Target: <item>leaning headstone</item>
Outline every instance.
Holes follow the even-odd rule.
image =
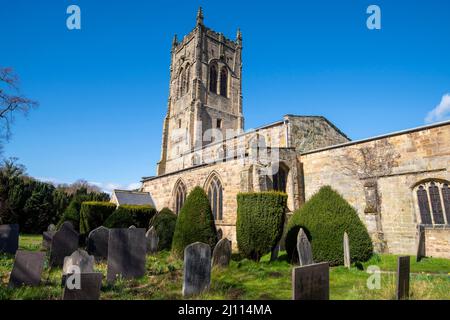
[[[58,231],[53,235],[51,243],[50,254],[50,265],[53,267],[58,267],[63,266],[65,256],[69,256],[78,249],[79,239],[79,234],[74,229],[72,223],[68,222],[64,222]]]
[[[145,231],[147,230],[140,228],[130,229],[111,229],[109,234],[108,253],[107,280],[110,283],[115,282],[119,276],[125,279],[129,279],[141,277],[145,274],[146,244]]]
[[[303,266],[313,264],[312,252],[311,245],[303,229],[301,227],[300,229],[297,238],[297,248],[300,266]]]
[[[425,235],[425,231],[423,227],[424,226],[420,226],[418,232],[418,239],[417,250],[416,261],[419,262],[420,262],[422,258],[426,257]]]
[[[184,272],[182,293],[184,297],[186,297],[199,294],[208,289],[210,285],[211,273],[211,249],[209,245],[197,242],[186,247],[184,251]]]
[[[17,224],[9,224],[7,225],[0,225],[0,253],[4,253],[15,254],[18,249],[19,237],[19,225]]]
[[[158,251],[158,247],[159,239],[158,235],[154,227],[152,226],[147,232],[145,236],[146,236],[147,244],[147,253],[153,254],[157,252]]]
[[[100,300],[100,293],[102,282],[103,273],[82,273],[77,276],[79,276],[79,287],[77,288],[76,284],[76,280],[72,281],[67,281],[64,287],[63,296],[63,300]]]
[[[230,263],[232,250],[231,241],[226,238],[223,238],[217,243],[213,251],[212,258],[212,266],[223,267],[228,267],[229,263]]]
[[[328,263],[320,263],[318,264],[312,264],[305,266],[294,268],[292,272],[292,300],[329,300],[329,267]]]
[[[401,300],[408,299],[409,297],[409,293],[410,271],[410,257],[408,256],[400,256],[402,257],[398,257],[397,276],[397,289],[396,294],[397,300]]]
[[[19,287],[23,285],[30,286],[38,286],[41,281],[41,277],[44,265],[45,252],[17,251],[12,271],[10,276],[9,283],[9,287]]]
[[[43,238],[42,245],[43,249],[48,250],[50,250],[53,237],[55,233],[55,231],[45,231],[43,234]]]
[[[345,232],[344,235],[343,242],[344,260],[344,266],[348,268],[352,267],[351,266],[350,249],[349,244],[349,240],[347,232]]]
[[[87,243],[87,249],[88,253],[92,255],[98,259],[107,259],[108,255],[109,229],[105,227],[101,226],[89,232]]]
[[[47,229],[47,231],[52,232],[56,232],[57,230],[56,226],[54,224],[50,224]]]

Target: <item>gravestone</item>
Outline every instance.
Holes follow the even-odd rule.
[[[115,282],[118,276],[128,279],[142,277],[145,273],[146,246],[145,229],[138,228],[126,229],[110,229],[109,235],[108,252],[107,281],[110,283]]]
[[[0,225],[0,253],[4,253],[15,254],[18,249],[19,239],[19,225],[17,224],[9,224],[7,225]]]
[[[128,228],[131,229],[136,229],[136,226],[132,225]]]
[[[197,242],[186,247],[184,251],[184,263],[183,284],[182,293],[184,297],[200,294],[202,292],[209,289],[211,276],[211,249],[209,245]]]
[[[88,253],[92,255],[98,259],[107,259],[108,255],[109,229],[105,227],[101,226],[89,232],[87,243],[87,249]]]
[[[416,261],[419,262],[420,262],[422,258],[426,257],[425,235],[425,231],[423,227],[424,226],[419,226],[418,235],[417,253],[416,257]]]
[[[300,266],[304,266],[306,265],[313,264],[312,252],[311,245],[303,229],[301,227],[300,229],[297,238],[297,248]]]
[[[43,249],[48,250],[50,250],[51,246],[51,244],[53,237],[55,233],[55,231],[45,231],[43,234],[43,238],[42,245]]]
[[[213,251],[212,258],[212,266],[223,267],[228,267],[229,264],[231,259],[232,247],[231,241],[226,238],[223,238],[217,243]]]
[[[41,281],[41,277],[44,265],[45,252],[17,251],[12,271],[10,276],[9,283],[9,287],[19,287],[23,285],[30,286],[38,286]]]
[[[157,252],[158,251],[158,247],[159,239],[158,235],[154,227],[152,226],[147,232],[145,236],[146,236],[147,246],[147,253],[153,254]]]
[[[349,244],[349,240],[347,232],[345,232],[344,235],[343,242],[344,260],[344,266],[348,268],[352,267],[351,266],[350,249]]]
[[[94,256],[90,255],[85,251],[81,249],[78,249],[69,256],[65,257],[63,266],[62,285],[64,285],[68,276],[74,272],[74,267],[78,268],[77,272],[84,273],[94,273],[94,267],[95,261]]]
[[[99,273],[83,273],[79,274],[80,278],[80,288],[72,288],[71,283],[67,282],[64,287],[63,296],[63,300],[100,300],[100,293],[102,282],[103,274],[98,272]]]
[[[57,230],[56,226],[54,224],[50,224],[47,229],[47,231],[52,232],[56,232]]]
[[[50,254],[50,266],[55,267],[59,267],[63,266],[65,256],[69,256],[78,249],[79,238],[79,234],[74,229],[72,223],[68,222],[64,222],[58,231],[53,235],[51,243]]]
[[[398,257],[397,276],[397,289],[396,294],[397,300],[401,300],[408,299],[409,297],[409,293],[410,271],[410,257],[408,256],[400,256],[402,257]]]
[[[312,264],[294,268],[292,272],[292,300],[329,300],[329,267],[328,263],[320,263],[318,264]]]

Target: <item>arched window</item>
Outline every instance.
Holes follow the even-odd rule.
[[[210,202],[213,215],[215,220],[222,220],[223,216],[223,192],[222,185],[220,181],[217,176],[214,175],[211,179],[207,188],[208,198]]]
[[[286,166],[280,163],[278,166],[278,170],[277,171],[272,177],[273,186],[273,190],[284,192],[286,192],[286,184],[288,172],[288,168],[284,167]]]
[[[218,76],[217,67],[214,65],[213,64],[210,68],[209,77],[209,90],[212,92],[217,94],[217,84]]]
[[[228,74],[226,66],[221,69],[220,78],[220,95],[227,97],[228,95],[227,90],[228,92]]]
[[[183,79],[184,71],[182,67],[181,70],[179,72],[177,82],[177,97],[180,98],[183,94],[182,89],[183,91]]]
[[[186,199],[187,191],[185,186],[183,182],[181,181],[179,181],[176,186],[175,189],[175,213],[178,215]]]
[[[436,181],[429,181],[420,184],[416,188],[417,202],[421,220],[421,224],[430,225],[446,225],[450,224],[450,192],[448,184]]]

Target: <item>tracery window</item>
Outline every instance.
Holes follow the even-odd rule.
[[[218,76],[217,67],[214,65],[213,64],[210,68],[209,77],[209,91],[217,94],[217,88]]]
[[[208,198],[210,202],[213,215],[215,220],[222,220],[223,218],[223,190],[222,185],[220,181],[216,175],[214,175],[211,179],[207,188]]]
[[[186,187],[182,181],[179,181],[176,186],[175,193],[175,212],[177,215],[179,214],[182,207],[183,206],[186,199],[187,192]]]
[[[421,224],[430,225],[446,225],[450,224],[450,192],[449,185],[450,184],[436,181],[429,181],[421,184],[416,187],[416,196],[421,222]]]

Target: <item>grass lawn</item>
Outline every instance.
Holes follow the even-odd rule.
[[[291,273],[292,267],[286,260],[286,255],[282,253],[278,261],[269,263],[269,256],[265,256],[260,263],[241,259],[235,254],[229,268],[221,270],[217,269],[213,270],[212,275],[211,290],[195,299],[291,299]],[[396,271],[396,256],[390,255],[375,255],[371,260],[362,264],[363,270],[353,267],[349,270],[343,267],[334,267],[330,269],[330,293],[331,299],[395,299],[395,274],[388,271]],[[119,281],[114,285],[103,285],[101,299],[182,299],[181,293],[182,283],[182,261],[171,256],[169,252],[162,252],[154,256],[148,256],[146,265],[147,273],[145,277],[135,280]],[[411,257],[411,298],[412,299],[450,299],[450,260],[444,259],[427,258],[418,263]],[[8,255],[0,255],[0,299],[58,299],[62,296],[61,279],[61,270],[45,270],[43,276],[43,283],[40,287],[32,288],[8,289],[7,285],[14,258]],[[377,265],[381,270],[381,289],[368,290],[366,284],[369,274],[365,271],[369,265]],[[21,235],[20,240],[20,250],[39,250],[42,236]],[[97,271],[102,271],[106,277],[106,263],[100,263],[96,265]]]

